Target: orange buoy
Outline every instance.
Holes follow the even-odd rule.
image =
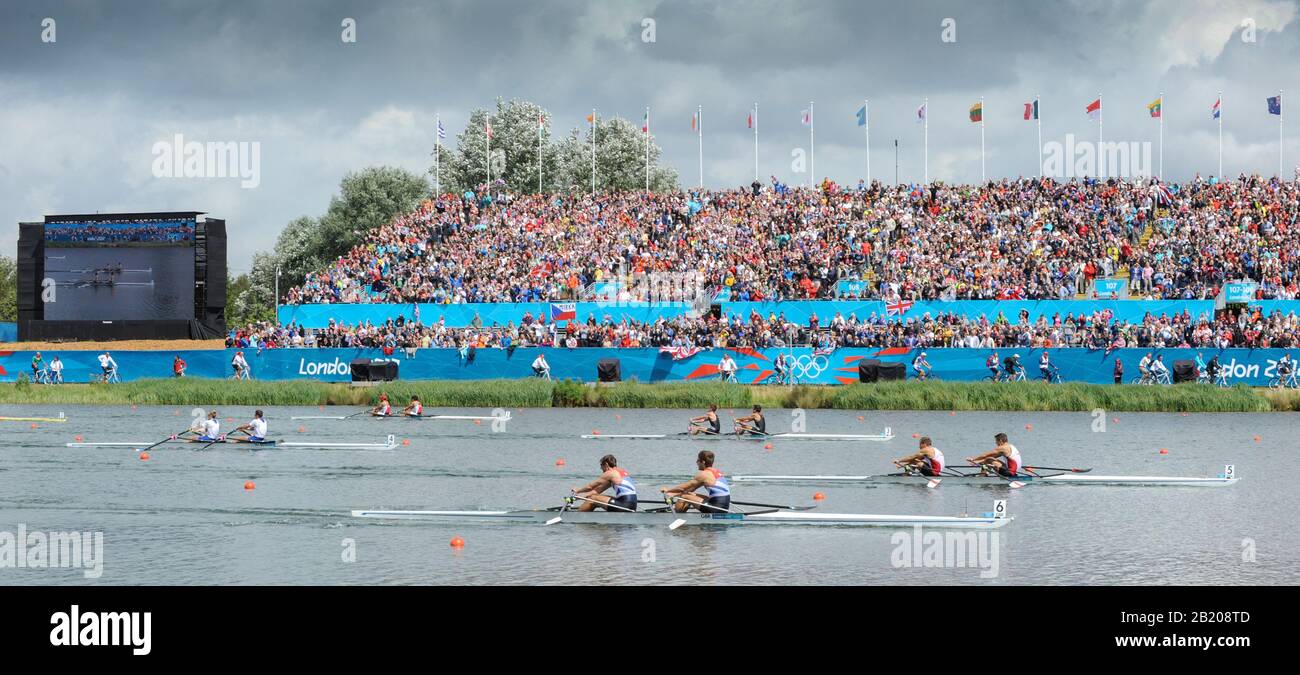
[[[38,427],[38,425],[36,423],[32,423],[30,426],[31,429],[37,429]]]
[[[919,437],[919,433],[913,433],[911,437],[914,439],[920,438]]]
[[[76,435],[73,439],[77,442],[81,442],[84,438],[80,435]]]
[[[481,425],[483,421],[475,419],[474,422],[477,425]]]
[[[132,411],[137,410],[137,405],[133,404],[131,406]]]
[[[403,439],[402,444],[404,446],[410,446],[412,442],[408,439]]]
[[[464,548],[465,544],[463,538],[457,535],[453,537],[450,541],[450,546],[454,549],[460,549]]]
[[[1159,454],[1163,455],[1167,455],[1169,453],[1168,452],[1167,448],[1160,448],[1159,453]]]
[[[1119,423],[1119,418],[1112,418],[1113,423]]]
[[[558,466],[565,466],[566,464],[565,460],[563,458],[559,458],[555,460],[555,465]]]
[[[861,415],[860,415],[856,418],[860,421],[864,421],[865,419],[865,417]]]
[[[825,495],[821,492],[817,492],[813,495],[813,499],[816,501],[821,501],[825,499]]]
[[[177,410],[173,412],[174,416],[180,416],[181,412],[178,410]]]
[[[621,421],[622,417],[621,414],[616,414],[615,417],[616,421]]]
[[[1259,442],[1261,441],[1261,437],[1258,435],[1254,436],[1254,442]]]
[[[950,416],[954,416],[956,415],[956,411],[951,411],[949,412]]]
[[[765,449],[769,450],[773,449],[773,445],[771,443],[767,443],[764,447]]]
[[[150,454],[147,452],[142,452],[139,456],[139,460],[144,461],[148,461],[150,458]]]
[[[298,432],[301,433],[305,433],[306,431],[305,427],[304,426],[300,426],[298,429]]]
[[[591,433],[591,435],[599,436],[601,433],[598,429],[593,429]]]
[[[325,407],[324,405],[319,405],[318,408],[320,411],[324,411]]]
[[[256,486],[254,482],[250,480],[245,482],[244,487],[245,490],[248,491],[254,490]]]

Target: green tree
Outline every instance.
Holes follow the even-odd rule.
[[[12,258],[0,256],[0,322],[15,322],[17,317],[16,306],[16,261]]]
[[[431,186],[426,178],[399,168],[389,167],[372,167],[345,176],[341,183],[341,194],[332,198],[327,213],[320,219],[315,236],[301,253],[317,261],[330,261],[343,254],[362,241],[369,232],[391,221],[398,215],[412,211],[420,201],[431,196]]]
[[[597,190],[601,192],[645,190],[646,181],[646,137],[639,126],[621,118],[597,119],[595,157]],[[590,192],[592,183],[592,129],[590,124],[584,134],[575,127],[559,144],[556,151],[559,163],[559,181],[563,189],[579,192]],[[649,146],[650,187],[655,193],[677,189],[678,179],[675,170],[657,165],[661,151],[650,134]]]

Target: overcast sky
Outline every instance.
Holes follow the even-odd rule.
[[[373,165],[395,165],[419,172],[429,169],[436,112],[441,114],[451,142],[472,108],[489,106],[496,97],[533,100],[551,111],[555,133],[580,125],[591,108],[637,121],[649,105],[656,139],[686,186],[697,183],[697,140],[689,125],[697,104],[705,107],[704,183],[727,188],[753,180],[754,143],[745,121],[752,103],[760,104],[760,174],[798,183],[808,178],[791,172],[791,151],[810,147],[800,112],[815,101],[815,173],[847,184],[865,176],[865,142],[854,115],[865,97],[871,100],[872,176],[894,178],[893,140],[899,139],[899,179],[922,179],[922,127],[915,122],[917,107],[929,97],[929,176],[953,183],[980,180],[980,127],[967,121],[969,105],[984,97],[987,172],[990,177],[1033,175],[1037,172],[1036,127],[1022,120],[1023,104],[1041,93],[1043,142],[1097,138],[1083,107],[1102,92],[1106,140],[1156,141],[1157,126],[1145,106],[1164,92],[1164,177],[1175,180],[1217,172],[1218,132],[1210,107],[1224,91],[1224,173],[1278,171],[1278,117],[1267,115],[1265,98],[1285,89],[1284,101],[1300,101],[1300,44],[1296,2],[1281,0],[1160,1],[1104,0],[975,2],[547,0],[398,1],[394,0],[94,2],[4,0],[0,7],[0,252],[13,256],[18,223],[54,213],[199,210],[228,220],[232,270],[247,271],[251,252],[269,249],[282,226],[297,215],[321,215],[344,173]],[[153,145],[180,133],[187,140],[260,142],[261,185],[242,189],[237,179],[160,179],[153,177]],[[1299,119],[1285,135],[1286,174],[1300,163]],[[345,18],[356,19],[356,43],[341,40]],[[42,42],[44,19],[54,19],[56,42]],[[654,19],[654,42],[643,41],[645,18]],[[955,42],[944,42],[944,22],[955,21]]]

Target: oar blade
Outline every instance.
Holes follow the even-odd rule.
[[[667,527],[671,530],[675,530],[686,524],[685,520],[681,518],[677,518]]]
[[[562,522],[562,517],[558,516],[545,521],[545,525],[548,526],[558,523]]]

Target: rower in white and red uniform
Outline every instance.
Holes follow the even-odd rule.
[[[423,407],[417,395],[412,395],[410,404],[403,409],[403,414],[412,417],[421,417],[423,412]]]
[[[581,511],[592,511],[599,508],[614,512],[635,511],[637,507],[637,493],[635,484],[626,470],[618,466],[614,455],[610,454],[601,458],[600,465],[602,473],[599,477],[581,488],[573,488],[574,495],[586,499],[577,510]],[[613,496],[601,494],[606,490],[613,488]]]
[[[687,482],[670,488],[664,487],[659,490],[669,497],[677,497],[672,502],[673,511],[681,512],[694,508],[705,513],[713,513],[730,512],[731,496],[729,483],[722,472],[714,467],[715,456],[713,452],[705,450],[697,454],[697,474]],[[702,494],[694,492],[701,487],[706,491]]]
[[[379,398],[379,404],[371,410],[371,415],[374,416],[386,417],[392,415],[392,408],[388,398],[387,394],[381,394]]]
[[[992,451],[976,457],[967,458],[968,462],[980,466],[986,471],[990,471],[1004,477],[1013,478],[1018,477],[1023,466],[1021,455],[1016,447],[1009,442],[1007,434],[998,432],[995,436],[996,447]]]
[[[932,445],[930,437],[922,437],[919,441],[919,448],[917,452],[909,456],[894,460],[895,465],[910,473],[918,473],[923,476],[931,477],[940,476],[945,466],[945,461],[943,453]]]

